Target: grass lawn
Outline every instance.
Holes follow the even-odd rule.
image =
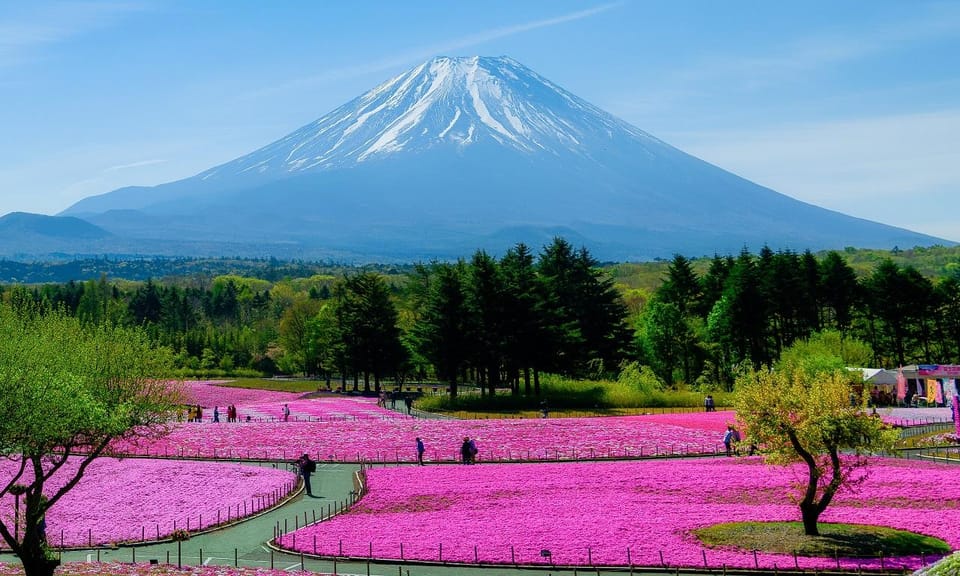
[[[724,547],[731,546],[746,550],[754,550],[784,554],[795,554],[799,556],[840,557],[876,557],[882,554],[886,556],[914,556],[922,554],[948,554],[951,548],[943,540],[911,532],[878,526],[824,523],[819,524],[820,536],[805,536],[801,522],[740,522],[719,524],[693,531],[695,535],[705,544],[711,547]]]
[[[610,416],[629,416],[651,414],[684,413],[703,412],[702,408],[668,407],[647,407],[617,408],[580,409],[570,409],[562,408],[549,410],[548,418],[572,418]],[[436,408],[435,412],[452,416],[458,419],[520,418],[540,418],[542,413],[538,410],[463,411],[447,411]]]

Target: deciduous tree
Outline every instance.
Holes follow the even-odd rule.
[[[818,520],[839,489],[863,479],[862,470],[867,463],[866,455],[891,448],[898,434],[866,411],[867,395],[857,384],[861,374],[847,370],[842,356],[829,350],[815,338],[810,341],[801,341],[786,350],[774,370],[747,371],[737,380],[735,402],[738,418],[744,423],[750,441],[759,445],[767,462],[777,465],[805,464],[807,473],[806,481],[800,484],[798,499],[805,534],[818,535]],[[852,348],[862,350],[862,345],[852,344]]]
[[[169,366],[169,353],[152,348],[142,330],[101,326],[84,328],[79,321],[60,312],[18,314],[0,305],[0,454],[13,463],[13,474],[0,479],[0,497],[9,493],[20,494],[19,527],[0,519],[0,533],[9,548],[21,559],[27,576],[50,576],[59,562],[46,545],[42,528],[45,513],[78,483],[91,462],[109,452],[110,443],[115,439],[160,434],[173,414],[179,397],[167,382],[160,380]]]

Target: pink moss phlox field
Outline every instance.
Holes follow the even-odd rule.
[[[644,421],[713,432],[721,438],[728,424],[739,426],[735,411],[716,411],[714,412],[670,413],[660,414],[651,414],[642,416]]]
[[[320,420],[370,418],[374,419],[393,418],[410,418],[395,411],[379,407],[375,398],[355,397],[327,395],[304,399],[304,394],[251,389],[233,388],[220,385],[225,381],[184,381],[182,385],[186,404],[200,404],[205,410],[203,415],[205,421],[212,421],[214,407],[219,407],[221,421],[226,421],[226,407],[231,404],[237,406],[239,420],[245,420],[247,415],[256,420],[279,420],[283,418],[283,408],[286,404],[291,411],[290,420],[318,419]]]
[[[384,419],[411,419],[410,416],[378,406],[376,398],[329,396],[319,396],[320,397],[279,402],[275,401],[256,402],[244,405],[238,409],[242,420],[244,414],[250,414],[253,418],[270,419],[282,419],[284,403],[290,408],[290,420],[305,420]]]
[[[145,563],[138,564],[114,562],[107,563],[89,562],[76,562],[62,564],[55,573],[59,576],[100,576],[104,575],[119,576],[289,576],[290,572],[279,570],[271,570],[264,568],[221,566],[191,566],[185,565],[181,568],[167,564],[152,565]],[[24,572],[22,566],[18,564],[6,564],[0,563],[0,576],[23,576]],[[324,576],[320,573],[312,573],[318,576]]]
[[[421,437],[426,444],[426,461],[453,461],[459,459],[459,450],[463,437],[468,436],[477,441],[480,461],[521,460],[556,460],[616,458],[658,455],[715,452],[721,445],[722,423],[732,419],[734,413],[694,414],[593,418],[455,420],[431,420],[404,418],[377,419],[373,418],[319,421],[212,423],[181,423],[173,425],[169,435],[159,440],[116,444],[119,453],[158,456],[195,456],[230,458],[292,458],[304,452],[323,461],[415,461],[415,437]],[[667,420],[674,423],[665,425],[657,420]]]
[[[735,549],[706,549],[689,531],[725,521],[799,521],[799,510],[786,496],[801,470],[766,466],[757,458],[717,458],[694,460],[653,460],[625,462],[461,465],[372,468],[368,473],[369,492],[348,513],[281,537],[282,546],[308,552],[327,555],[343,555],[367,558],[372,542],[374,558],[400,558],[401,542],[405,559],[440,560],[441,544],[443,561],[542,564],[550,561],[539,554],[542,549],[551,550],[553,563],[560,565],[628,565],[627,550],[634,565],[659,566],[661,553],[669,566],[702,566],[705,552],[709,566],[754,567],[753,553]],[[960,546],[960,487],[955,466],[896,460],[874,460],[867,479],[856,492],[841,492],[822,516],[822,521],[883,525],[940,537],[956,548]],[[793,568],[793,556],[758,553],[757,561],[761,567]],[[834,558],[799,558],[797,562],[802,569],[836,567]],[[921,558],[885,558],[885,567],[918,567]],[[842,566],[880,568],[879,559],[840,559]]]
[[[233,404],[239,407],[251,404],[273,402],[283,403],[295,400],[303,395],[298,393],[238,388],[222,386],[225,381],[213,380],[209,381],[183,381],[182,388],[185,403],[193,405],[197,404],[211,411],[216,406],[220,407],[224,420],[226,417],[224,408],[228,405]],[[208,420],[213,415],[209,412],[204,415]]]
[[[126,541],[153,540],[166,537],[176,528],[194,531],[215,525],[218,519],[223,523],[268,507],[296,486],[296,476],[286,470],[240,464],[100,458],[92,463],[78,484],[53,506],[46,516],[48,538],[53,545],[61,545],[61,530],[65,546],[84,546]],[[0,515],[12,526],[14,496],[6,495],[0,501]],[[68,469],[56,473],[44,488],[48,495],[65,482]],[[16,469],[15,462],[0,459],[0,478],[10,478]],[[79,462],[71,461],[67,465],[72,471]]]

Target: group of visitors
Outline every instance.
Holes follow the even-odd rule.
[[[714,399],[709,393],[704,400],[704,406],[706,412],[715,412],[716,410]]]
[[[410,394],[406,394],[396,391],[391,392],[381,391],[378,396],[377,406],[383,408],[387,408],[387,402],[389,399],[390,409],[396,409],[396,402],[398,398],[402,398],[406,412],[408,415],[412,414],[413,398]]]
[[[723,437],[723,442],[727,456],[732,456],[737,451],[739,442],[742,440],[739,432],[732,424],[728,425]]]
[[[472,464],[476,463],[476,458],[478,449],[475,441],[469,437],[464,437],[463,441],[460,448],[460,458],[462,464]],[[417,463],[420,467],[424,465],[425,445],[421,437],[416,437],[415,441],[416,443]]]
[[[202,405],[187,405],[184,410],[182,417],[185,417],[187,422],[203,422],[204,415]],[[239,422],[238,408],[232,404],[226,407],[226,422]],[[215,406],[212,413],[212,422],[217,423],[221,422],[221,413],[219,406]],[[251,421],[251,416],[247,414],[246,419],[247,422]],[[182,421],[180,413],[177,415],[178,421]]]
[[[203,422],[203,408],[198,403],[197,405],[191,406],[188,405],[185,410],[186,418],[187,422]]]

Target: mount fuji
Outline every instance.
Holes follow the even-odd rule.
[[[587,247],[600,259],[619,260],[735,252],[746,246],[815,250],[848,246],[882,247],[950,244],[940,239],[822,209],[762,187],[683,152],[579,98],[508,57],[435,58],[389,80],[309,124],[256,151],[183,180],[152,187],[129,187],[79,201],[60,215],[81,218],[126,241],[191,254],[214,251],[231,254],[404,260],[465,256],[480,247],[496,253],[522,240],[536,249],[558,234]]]

